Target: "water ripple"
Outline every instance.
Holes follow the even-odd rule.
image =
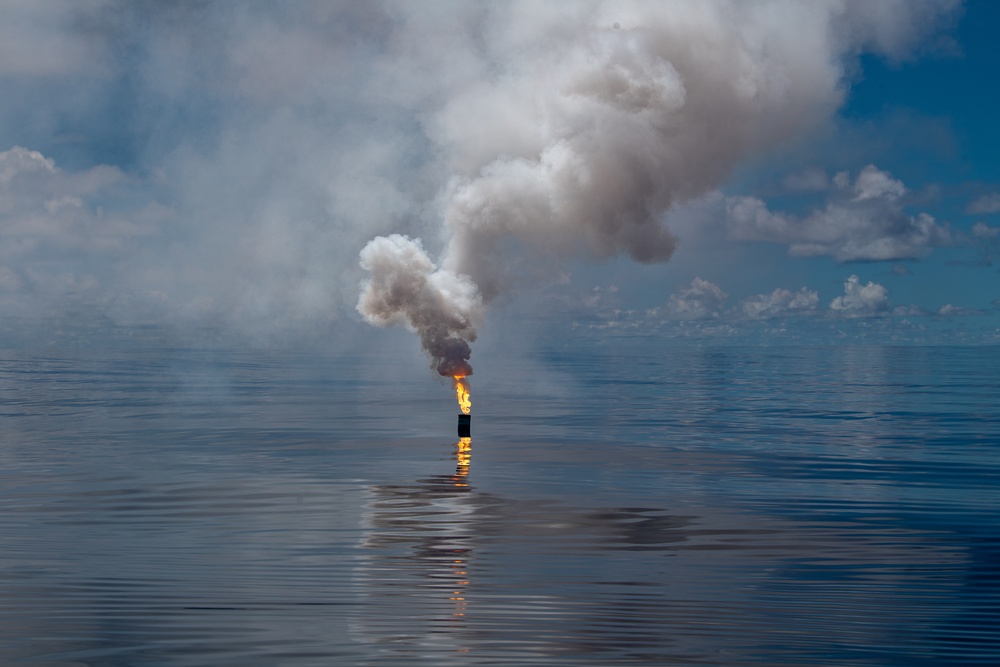
[[[464,450],[437,433],[454,430],[455,406],[429,398],[423,369],[392,379],[379,375],[382,358],[332,358],[300,353],[139,352],[0,355],[0,417],[6,427],[0,449],[0,663],[42,665],[220,664],[357,665],[1000,665],[1000,359],[991,349],[655,350],[634,348],[601,350],[550,349],[544,358],[477,368],[475,438]],[[551,378],[529,386],[541,366]]]

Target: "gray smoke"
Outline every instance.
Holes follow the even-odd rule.
[[[417,331],[440,372],[466,365],[482,306],[514,286],[525,265],[549,266],[570,258],[606,259],[624,253],[642,264],[669,260],[678,243],[662,220],[669,208],[719,187],[738,164],[829,118],[844,101],[846,63],[862,49],[901,59],[931,23],[956,6],[954,2],[778,0],[751,2],[701,0],[697,2],[518,2],[483,5],[467,20],[466,52],[452,54],[454,63],[437,76],[454,83],[422,119],[453,177],[440,198],[445,247],[437,269],[417,242],[400,237],[376,238],[362,251],[362,264],[371,274],[357,308],[372,324],[402,323]],[[414,25],[422,24],[413,9],[397,8]],[[463,72],[478,63],[477,77]]]
[[[468,362],[471,352],[470,343],[476,339],[476,327],[482,319],[482,300],[470,279],[436,267],[426,255],[419,240],[413,240],[401,235],[374,238],[361,252],[361,266],[371,273],[371,279],[365,284],[358,307],[368,322],[378,326],[402,324],[419,335],[423,348],[431,355],[433,368],[442,376],[471,375],[472,369]]]

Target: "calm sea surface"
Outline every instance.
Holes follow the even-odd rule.
[[[412,351],[343,354],[146,349],[0,353],[0,665],[1000,665],[1000,348],[672,348],[641,340],[604,344],[575,342],[553,345],[529,359],[478,358],[473,387],[473,437],[466,452],[454,436],[457,411],[450,388],[437,382]]]

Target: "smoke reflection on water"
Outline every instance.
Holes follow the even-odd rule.
[[[445,442],[422,431],[454,428],[454,400],[448,391],[406,405],[399,397],[427,393],[405,376],[373,381],[376,359],[339,360],[325,373],[312,355],[231,354],[210,360],[185,352],[162,358],[124,352],[100,358],[8,355],[0,360],[0,410],[6,427],[0,463],[0,662],[56,665],[253,664],[465,665],[764,664],[995,664],[998,532],[996,363],[961,351],[880,351],[717,351],[643,357],[641,378],[632,359],[590,355],[588,365],[566,370],[567,398],[536,407],[519,394],[522,368],[479,371],[476,441]],[[560,352],[545,362],[560,369]]]

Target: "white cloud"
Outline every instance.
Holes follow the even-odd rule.
[[[762,294],[750,297],[744,300],[741,305],[744,314],[753,319],[765,319],[814,314],[817,310],[820,302],[818,293],[803,287],[799,291],[795,292],[780,288],[776,289],[771,294]]]
[[[799,257],[830,256],[841,262],[864,260],[896,260],[922,256],[935,247],[950,244],[952,240],[951,231],[925,212],[912,215],[905,212],[900,200],[906,191],[902,183],[870,164],[860,172],[852,183],[847,173],[839,173],[834,180],[836,188],[825,206],[801,217],[771,211],[763,200],[755,197],[732,197],[726,200],[726,218],[731,238],[747,241],[763,241],[787,245],[790,255]]]
[[[128,184],[128,178],[115,167],[100,166],[77,172],[66,173],[57,168],[54,162],[36,151],[14,147],[0,153],[0,257],[9,262],[54,260],[91,252],[106,253],[116,249],[123,250],[129,239],[148,231],[144,226],[115,215],[108,215],[91,203],[95,200],[110,198]]]
[[[136,261],[144,241],[158,232],[157,206],[146,203],[130,209],[124,202],[134,189],[129,178],[115,167],[99,166],[73,172],[63,171],[50,159],[38,152],[16,146],[0,153],[0,289],[8,295],[5,304],[18,303],[20,315],[38,315],[58,310],[58,303],[68,300],[93,304],[130,285],[120,270]],[[102,204],[111,204],[115,210],[105,211]]]
[[[988,214],[1000,212],[1000,193],[989,193],[981,196],[970,203],[966,208],[966,212],[970,214]]]
[[[849,317],[867,317],[887,314],[889,310],[888,290],[882,285],[872,282],[862,285],[857,275],[851,275],[844,283],[844,295],[834,298],[830,305],[830,310],[833,314]]]
[[[902,182],[893,178],[886,172],[880,170],[873,165],[868,165],[859,172],[853,187],[854,197],[853,201],[858,202],[874,199],[882,199],[886,201],[894,201],[905,195],[906,189]]]
[[[22,178],[26,175],[35,173],[52,174],[56,173],[56,168],[53,161],[44,157],[41,153],[16,146],[9,150],[0,152],[0,187],[7,187],[16,178]]]
[[[663,306],[653,310],[650,314],[654,316],[660,315],[669,319],[684,320],[699,320],[718,319],[722,314],[728,295],[712,282],[696,277],[688,287],[677,293],[671,295]]]

